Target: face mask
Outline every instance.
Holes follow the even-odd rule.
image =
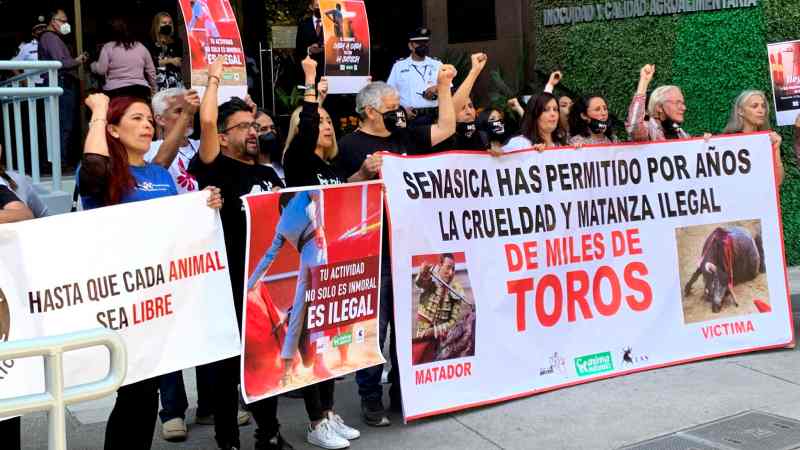
[[[672,119],[667,118],[661,122],[665,137],[665,138],[670,139],[676,139],[680,138],[680,132],[682,131],[681,124],[673,121]]]
[[[429,53],[429,47],[426,45],[419,45],[414,49],[414,53],[418,56],[421,57],[426,57]]]
[[[173,28],[172,25],[162,25],[160,28],[160,34],[166,36],[171,36],[173,32]]]
[[[313,11],[313,14],[315,18],[320,19],[321,17],[321,11],[319,8],[315,8]]]
[[[456,133],[461,136],[468,138],[472,137],[476,130],[476,125],[474,121],[472,122],[460,122],[456,124]]]
[[[71,33],[71,27],[69,23],[62,23],[59,30],[62,35],[67,35]]]
[[[406,118],[405,111],[401,108],[392,111],[388,111],[382,114],[383,116],[383,121],[386,128],[389,132],[393,132],[397,130],[406,128]]]
[[[269,156],[270,160],[274,162],[280,161],[280,150],[276,134],[272,132],[268,132],[259,136],[258,140],[260,153]]]
[[[504,124],[501,120],[497,120],[495,121],[489,121],[488,123],[489,127],[489,131],[492,135],[497,136],[503,135],[505,133]]]
[[[591,133],[596,134],[601,134],[605,133],[609,126],[609,121],[607,120],[603,121],[595,119],[591,119],[588,125]]]

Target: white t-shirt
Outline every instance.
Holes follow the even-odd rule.
[[[520,135],[511,138],[501,149],[505,152],[509,152],[517,150],[527,149],[533,147],[533,144],[527,137]]]
[[[420,94],[430,87],[437,85],[437,78],[442,62],[436,59],[427,56],[423,61],[415,61],[410,57],[398,61],[394,64],[387,82],[391,86],[397,90],[400,96],[400,104],[405,107],[420,108],[432,108],[438,106],[438,101],[431,101],[426,99]]]
[[[168,170],[174,181],[179,194],[198,191],[199,187],[197,181],[188,171],[189,164],[191,160],[198,152],[200,143],[196,140],[189,139],[186,146],[179,148],[177,155]],[[149,150],[144,157],[145,161],[150,162],[155,158],[161,145],[164,140],[157,140],[152,142]]]
[[[38,61],[38,41],[35,39],[31,40],[31,41],[20,44],[18,54],[11,59],[17,61]],[[38,75],[31,78],[31,81],[35,84],[41,84],[43,81],[42,75]]]

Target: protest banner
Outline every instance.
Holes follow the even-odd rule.
[[[221,222],[218,213],[206,206],[207,191],[110,207],[0,226],[0,341],[30,339],[104,327],[117,331],[127,346],[128,366],[125,384],[235,356],[240,352],[240,341],[234,308]],[[0,362],[0,399],[43,391],[43,360],[37,358]],[[90,348],[64,354],[64,379],[67,386],[99,380],[108,372],[108,357],[105,348]]]
[[[648,144],[627,144],[513,153],[497,158],[476,152],[451,152],[429,156],[384,155],[382,168],[389,212],[395,316],[404,417],[411,420],[524,396],[614,376],[724,355],[793,345],[794,340],[773,156],[768,133]]]
[[[800,111],[800,41],[792,41],[768,44],[769,65],[777,123],[779,126],[792,125]]]
[[[242,391],[248,403],[349,373],[384,362],[377,342],[382,218],[382,187],[379,182],[283,190],[279,192],[244,196],[248,227],[245,285],[244,340],[242,363]]]
[[[325,74],[329,82],[329,93],[334,94],[357,93],[369,82],[370,64],[370,37],[368,20],[365,6],[363,0],[320,0],[324,36]]]
[[[179,3],[186,27],[191,73],[191,87],[199,92],[201,98],[208,83],[208,65],[220,57],[224,58],[225,65],[218,92],[219,102],[222,103],[234,96],[244,98],[247,94],[247,78],[245,57],[239,30],[235,16],[228,0],[180,0]]]

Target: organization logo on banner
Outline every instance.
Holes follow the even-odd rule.
[[[575,366],[577,375],[581,377],[604,373],[614,370],[612,357],[610,352],[604,352],[582,356],[575,358]]]
[[[632,347],[628,347],[624,349],[623,348],[622,363],[623,366],[628,365],[633,365],[645,362],[647,362],[649,359],[647,355],[641,355],[633,353]]]
[[[562,374],[566,373],[566,360],[560,356],[556,351],[554,354],[549,357],[548,362],[549,366],[540,369],[540,376],[553,374],[555,373]]]
[[[353,336],[352,332],[345,332],[347,333],[340,334],[334,337],[332,343],[332,347],[338,347],[342,345],[347,345],[353,343]]]

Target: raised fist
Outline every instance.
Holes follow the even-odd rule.
[[[98,113],[105,114],[108,110],[109,105],[110,101],[109,97],[104,94],[100,93],[97,93],[90,95],[85,99],[85,103],[88,108],[94,113]]]
[[[476,53],[471,55],[472,70],[482,71],[485,66],[488,60],[487,54],[482,53]]]
[[[457,75],[457,71],[453,65],[447,64],[443,64],[440,69],[437,78],[439,84],[445,83],[449,86],[452,81]]]
[[[649,83],[651,82],[655,72],[655,65],[647,64],[642,67],[640,74],[640,80]]]

